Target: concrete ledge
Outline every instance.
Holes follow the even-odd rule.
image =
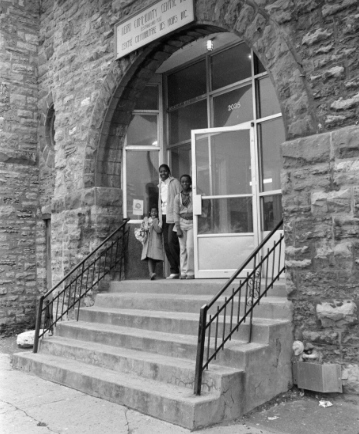
[[[173,385],[165,384],[126,373],[121,373],[58,357],[40,354],[16,353],[13,358],[13,367],[29,372],[51,381],[65,385],[93,396],[100,397],[119,404],[125,405],[138,411],[192,430],[211,425],[217,422],[241,416],[241,406],[237,400],[232,399],[235,392],[227,389],[222,399],[219,394],[204,394],[200,396],[196,396],[188,389]],[[227,378],[224,382],[226,386],[230,386],[239,392],[240,388],[240,379],[234,383],[232,379]]]

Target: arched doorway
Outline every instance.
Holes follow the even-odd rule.
[[[174,54],[157,69],[136,101],[124,144],[122,176],[123,180],[124,214],[134,224],[143,218],[157,201],[158,167],[161,162],[168,162],[176,178],[187,172],[192,174],[197,202],[195,222],[196,277],[227,277],[248,256],[266,232],[272,229],[282,219],[280,175],[280,145],[285,139],[285,131],[279,104],[275,91],[267,72],[254,52],[233,33],[214,33],[189,44]],[[214,45],[208,51],[209,42]]]
[[[182,52],[182,48],[196,41],[204,41],[212,35],[224,32],[246,43],[248,47],[252,48],[265,68],[263,73],[273,85],[282,111],[287,139],[310,134],[317,130],[317,122],[314,111],[310,109],[311,93],[303,79],[302,68],[288,38],[261,8],[252,11],[252,6],[242,5],[242,1],[233,1],[239,7],[232,9],[234,20],[226,21],[226,15],[218,14],[210,8],[205,11],[200,8],[196,11],[196,22],[160,40],[155,41],[119,60],[112,63],[93,111],[90,126],[83,177],[85,190],[92,189],[99,199],[96,218],[99,222],[96,227],[109,231],[119,223],[123,215],[128,215],[128,210],[132,206],[124,196],[126,204],[122,201],[123,191],[127,185],[127,179],[124,179],[124,162],[128,150],[126,142],[127,129],[135,113],[136,105],[144,98],[142,93],[153,78],[161,66],[177,52]],[[169,143],[168,123],[160,113],[167,112],[159,106],[158,114],[159,120],[159,140],[163,141],[159,148],[150,145],[150,151],[157,151],[158,162],[167,161],[175,168],[175,146],[180,143]],[[264,198],[266,192],[269,197],[272,191],[263,190],[261,195],[264,208],[268,209],[267,216],[271,216],[274,205],[272,198]],[[165,92],[159,100],[162,105],[166,97],[166,87],[163,83],[159,86]],[[101,198],[109,196],[111,210],[104,204]],[[157,178],[154,170],[150,185],[157,184]],[[106,214],[106,228],[102,223],[102,214]],[[261,132],[256,128],[254,134],[260,137]],[[136,270],[140,268],[139,259],[135,265]],[[222,88],[213,90],[219,92],[227,90]],[[129,253],[131,260],[137,255]],[[213,127],[208,121],[207,128]],[[255,101],[251,107],[256,109]],[[183,146],[178,152],[185,151]],[[258,78],[251,75],[251,80]],[[165,70],[162,77],[168,74]],[[210,99],[214,94],[205,97]],[[257,199],[257,210],[260,205]],[[140,151],[139,147],[132,151]],[[295,104],[299,99],[301,104]],[[157,166],[153,161],[152,166]],[[268,179],[265,174],[263,179]]]

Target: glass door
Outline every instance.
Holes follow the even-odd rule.
[[[258,244],[259,239],[258,178],[254,140],[254,129],[249,122],[233,127],[193,130],[191,135],[192,147],[192,165],[193,187],[195,255],[195,278],[214,278],[229,277],[249,255]]]

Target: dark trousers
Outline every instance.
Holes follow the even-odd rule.
[[[170,270],[171,274],[179,274],[179,266],[180,262],[179,253],[180,251],[178,238],[176,232],[173,232],[174,224],[166,222],[166,216],[162,214],[162,229],[164,244],[165,253],[170,265]]]

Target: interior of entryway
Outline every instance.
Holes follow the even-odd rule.
[[[137,101],[128,130],[123,155],[124,216],[131,219],[130,224],[138,224],[149,211],[151,206],[157,204],[158,165],[164,161],[169,164],[175,177],[188,173],[193,177],[195,194],[201,197],[195,221],[196,251],[196,277],[228,277],[248,255],[258,243],[282,219],[280,175],[280,145],[285,139],[284,127],[279,104],[271,79],[254,52],[233,33],[217,33],[197,40],[174,53],[156,72]]]

